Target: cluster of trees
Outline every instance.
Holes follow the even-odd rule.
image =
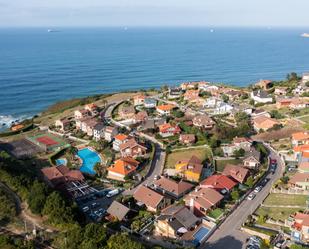
[[[11,236],[5,235],[1,234],[3,235],[0,235],[0,248],[7,249],[35,249],[35,246],[33,241],[27,241],[19,238],[15,238]]]
[[[83,227],[76,225],[71,226],[68,230],[59,234],[53,243],[56,248],[73,249],[120,249],[124,248],[129,249],[144,249],[145,247],[140,243],[132,239],[128,234],[122,233],[117,233],[110,236],[108,232],[106,227],[101,224],[90,223]]]
[[[12,218],[16,216],[16,208],[15,203],[11,196],[2,188],[0,188],[0,222],[5,221],[9,222]]]
[[[67,201],[68,199],[63,197],[60,193],[54,190],[48,189],[45,183],[38,181],[37,179],[35,170],[22,162],[13,158],[5,152],[0,152],[0,181],[4,182],[8,186],[22,198],[22,200],[26,200],[31,211],[35,214],[42,215],[46,215],[50,224],[58,227],[62,227],[74,222],[74,214],[76,210],[72,203]]]
[[[241,137],[245,136],[246,138],[252,131],[252,129],[249,116],[244,112],[240,112],[235,114],[236,127],[232,127],[218,119],[217,122],[216,131],[215,131],[217,138],[223,141],[229,142],[230,141],[236,136]]]

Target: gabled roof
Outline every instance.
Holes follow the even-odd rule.
[[[211,188],[201,188],[197,187],[194,191],[190,192],[189,194],[185,196],[185,200],[188,202],[192,199],[197,202],[203,207],[203,208],[208,209],[219,203],[219,202],[225,197],[215,190]]]
[[[147,149],[143,146],[137,143],[135,139],[133,138],[130,139],[126,142],[122,144],[121,143],[119,147],[120,151],[124,150],[128,148],[133,148],[137,146],[145,150]]]
[[[177,182],[169,178],[162,177],[156,181],[155,181],[154,185],[166,191],[174,194],[177,196],[181,195],[194,187],[194,185],[184,181]]]
[[[161,213],[164,217],[165,218],[163,219],[167,219],[171,221],[176,220],[181,224],[181,226],[186,228],[187,229],[188,229],[195,225],[199,220],[188,208],[183,205],[180,205],[174,204],[162,210]],[[163,217],[161,216],[162,217],[161,220]]]
[[[292,139],[295,140],[301,141],[305,140],[309,140],[309,133],[307,132],[297,132],[292,134]]]
[[[184,171],[190,171],[199,174],[201,174],[203,167],[202,161],[200,159],[193,155],[190,159],[186,160],[182,160],[177,162],[177,165],[181,165],[182,167],[180,168]]]
[[[123,134],[119,134],[115,136],[115,140],[118,140],[123,141],[127,139],[129,137],[127,135]]]
[[[237,182],[234,181],[225,175],[212,175],[201,182],[200,185],[202,187],[210,187],[210,186],[215,189],[226,189],[230,191],[231,190],[237,185]]]
[[[136,200],[146,205],[155,209],[157,208],[157,207],[164,198],[164,196],[145,186],[141,185],[140,188],[139,186],[133,195],[133,196]]]
[[[308,182],[309,184],[309,173],[298,173],[300,172],[297,173],[290,178],[289,183],[293,184],[302,183]]]
[[[125,176],[135,171],[137,166],[139,165],[139,162],[134,159],[130,157],[123,157],[125,158],[121,158],[115,161],[115,163],[107,169],[109,171],[120,174]]]
[[[122,204],[114,200],[107,210],[107,213],[111,214],[112,216],[116,218],[120,221],[124,219],[127,214],[130,210],[129,208]]]
[[[273,127],[274,125],[279,124],[279,122],[273,119],[263,115],[262,115],[260,116],[259,116],[253,119],[253,121],[256,127],[260,129],[262,128],[263,129],[268,129]]]
[[[249,174],[249,170],[245,168],[240,165],[239,166],[230,164],[229,164],[227,165],[226,165],[222,173],[224,175],[232,177],[232,178],[240,183],[243,183],[248,175]]]
[[[305,145],[296,146],[293,148],[294,152],[308,152],[309,150],[309,144],[305,144]]]
[[[179,132],[181,131],[179,127],[176,125],[171,125],[170,123],[166,123],[159,126],[159,131],[163,133],[165,132],[169,132],[170,128],[171,130],[172,128],[173,132]]]
[[[155,107],[158,109],[162,111],[170,111],[176,107],[175,105],[169,104],[165,104],[167,105],[162,105]]]

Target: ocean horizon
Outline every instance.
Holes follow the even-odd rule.
[[[78,28],[62,28],[55,28],[55,32],[47,32],[48,28],[0,28],[0,52],[1,56],[0,65],[0,124],[5,123],[10,124],[12,120],[21,119],[32,116],[39,113],[55,102],[67,99],[92,95],[148,88],[159,87],[164,84],[175,85],[181,82],[202,80],[239,86],[245,86],[262,79],[280,80],[285,78],[288,73],[293,71],[300,74],[309,70],[309,39],[301,37],[301,33],[308,32],[305,28],[222,28],[190,27],[186,28],[176,27],[162,28],[158,27],[146,28],[142,27]]]

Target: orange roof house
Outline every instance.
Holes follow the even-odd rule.
[[[305,144],[309,144],[309,132],[297,132],[292,134],[292,144],[295,146]]]
[[[254,128],[256,131],[263,130],[267,130],[273,127],[274,126],[279,124],[280,123],[275,120],[266,116],[259,116],[253,119],[253,124]]]
[[[176,106],[171,104],[167,104],[163,105],[160,105],[156,107],[157,112],[162,115],[169,115],[174,108],[176,108]]]
[[[24,125],[22,124],[16,124],[18,125],[13,125],[10,129],[13,131],[17,131],[23,129],[24,127]]]
[[[159,126],[159,132],[162,137],[167,137],[175,135],[181,132],[181,129],[176,125],[171,125],[170,123],[166,123]]]
[[[117,180],[124,181],[127,176],[129,176],[136,171],[136,169],[139,164],[139,162],[134,159],[130,157],[126,157],[116,160],[115,162],[112,166],[107,169],[108,170],[108,174],[107,177],[111,179]]]
[[[120,151],[120,145],[127,142],[129,138],[127,135],[123,134],[117,134],[114,138],[113,145],[113,149],[116,151]]]
[[[134,106],[141,105],[143,105],[145,101],[146,96],[143,94],[138,94],[140,95],[135,95],[133,98]]]

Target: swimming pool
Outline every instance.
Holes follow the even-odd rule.
[[[193,236],[196,242],[200,244],[203,242],[210,230],[207,227],[203,226],[193,235]]]
[[[56,164],[57,166],[61,165],[65,165],[66,167],[67,163],[67,159],[65,158],[58,158],[60,159],[56,159]]]
[[[98,153],[88,148],[83,148],[85,149],[78,150],[78,151],[77,155],[81,158],[82,162],[80,169],[81,172],[93,175],[96,174],[94,167],[99,161],[99,163],[101,162],[101,158],[99,157]]]

